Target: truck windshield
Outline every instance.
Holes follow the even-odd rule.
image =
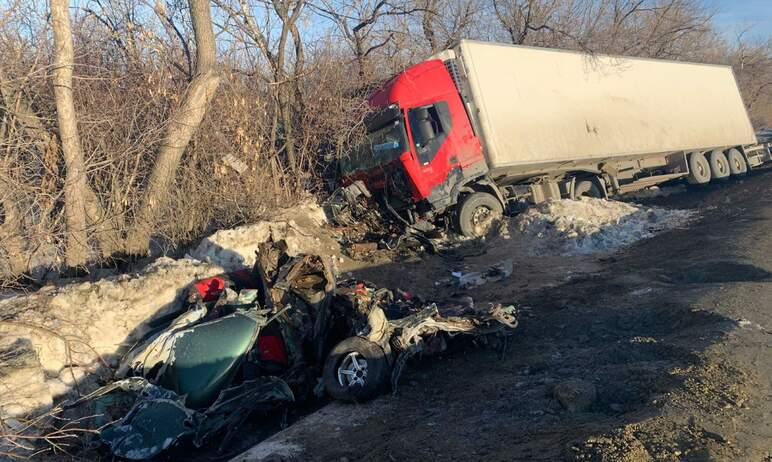
[[[341,171],[345,176],[359,170],[364,171],[390,163],[407,150],[407,139],[402,118],[391,121],[377,129],[368,133],[365,141],[354,150],[351,155],[341,160]]]

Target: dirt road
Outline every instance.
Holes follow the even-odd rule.
[[[698,209],[702,218],[686,229],[672,230],[608,257],[518,257],[512,278],[468,291],[478,304],[490,300],[522,306],[521,324],[503,359],[492,351],[459,344],[442,357],[415,361],[403,376],[398,394],[362,406],[335,406],[324,416],[285,432],[272,445],[290,444],[284,455],[297,460],[540,460],[639,461],[772,460],[772,223],[772,171],[763,171],[743,180],[648,200],[654,205]],[[419,261],[387,264],[359,272],[364,277],[386,285],[404,287],[436,297],[450,290],[435,282],[447,277],[449,262],[436,256]],[[514,242],[495,240],[482,249],[486,253],[452,263],[473,267],[493,263],[513,250]]]

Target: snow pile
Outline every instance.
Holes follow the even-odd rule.
[[[222,267],[188,259],[161,258],[138,273],[127,274],[98,281],[72,284],[57,288],[47,287],[33,294],[0,301],[0,312],[4,316],[0,326],[0,351],[11,357],[23,359],[0,365],[3,375],[0,385],[0,419],[24,415],[32,411],[46,410],[52,406],[54,398],[68,394],[77,383],[83,392],[89,386],[80,383],[104,365],[114,366],[118,359],[116,355],[123,346],[129,346],[147,332],[149,322],[178,309],[181,296],[190,282],[224,272]]]
[[[293,255],[300,253],[312,253],[320,255],[340,255],[339,243],[329,234],[322,231],[322,227],[327,223],[323,209],[314,203],[307,203],[290,210],[283,211],[275,215],[272,220],[220,231],[204,239],[190,256],[195,259],[216,264],[230,270],[254,265],[257,245],[270,239],[274,241],[284,240],[288,247],[288,254]]]
[[[579,200],[565,200],[549,201],[530,208],[514,220],[514,225],[521,234],[536,241],[534,247],[535,253],[557,253],[565,255],[588,254],[599,252],[612,252],[639,240],[649,238],[659,232],[685,225],[696,216],[696,212],[685,210],[674,210],[592,198],[583,198]]]
[[[50,409],[57,398],[71,395],[77,390],[82,394],[93,388],[97,373],[110,373],[110,368],[115,367],[121,354],[148,331],[152,322],[179,309],[187,288],[193,281],[254,264],[257,246],[268,239],[285,240],[291,253],[316,253],[330,255],[339,253],[338,243],[323,229],[324,215],[318,206],[308,204],[277,213],[274,220],[218,232],[203,240],[190,257],[180,259],[160,258],[140,272],[111,277],[94,282],[80,282],[58,287],[48,286],[35,293],[0,300],[0,427],[14,418]]]

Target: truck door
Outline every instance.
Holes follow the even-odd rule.
[[[409,129],[409,141],[414,162],[406,162],[405,167],[419,191],[419,199],[426,199],[436,209],[443,209],[451,204],[453,187],[464,178],[470,166],[482,159],[478,142],[472,133],[471,128],[465,119],[466,115],[456,94],[449,99],[442,99],[436,102],[407,109],[405,114]]]
[[[451,131],[452,125],[452,121],[447,101],[443,101],[431,105],[419,107],[409,110],[408,114],[408,118],[415,148],[417,158],[420,165],[425,166],[429,164],[434,160]]]

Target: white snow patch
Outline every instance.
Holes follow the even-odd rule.
[[[192,258],[219,265],[228,270],[232,270],[253,265],[256,259],[256,252],[258,245],[271,239],[275,241],[284,240],[288,247],[288,254],[293,255],[300,253],[313,253],[323,255],[336,255],[340,253],[339,245],[329,234],[322,231],[323,226],[327,223],[324,211],[317,204],[305,203],[293,209],[276,214],[270,221],[219,231],[204,239],[191,254]]]
[[[514,227],[524,236],[534,240],[533,252],[537,254],[555,253],[565,255],[576,255],[615,251],[642,239],[649,238],[662,231],[683,226],[695,218],[697,212],[686,210],[674,210],[657,207],[648,207],[636,204],[590,198],[583,198],[579,200],[563,200],[549,201],[530,208],[513,220]]]

